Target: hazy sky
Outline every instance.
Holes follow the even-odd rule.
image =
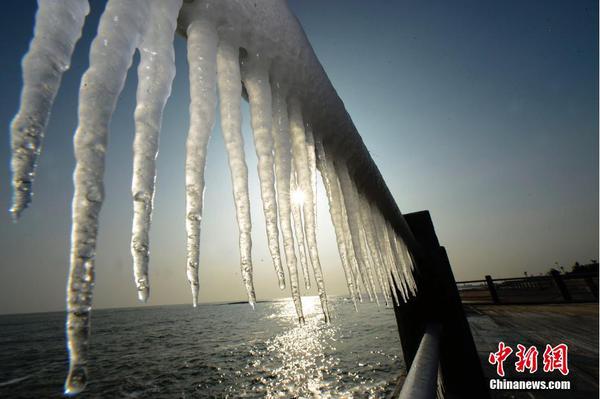
[[[426,209],[431,211],[440,241],[446,246],[457,280],[481,278],[486,274],[503,277],[544,272],[556,262],[565,266],[598,258],[598,1],[371,1],[324,1],[293,0],[290,4],[404,213]],[[72,136],[76,127],[79,78],[88,65],[88,50],[105,2],[92,0],[92,10],[55,103],[36,180],[34,203],[16,226],[9,222],[9,144],[8,126],[17,109],[21,84],[20,61],[31,39],[36,2],[24,1],[4,2],[0,16],[1,86],[0,125],[5,131],[0,148],[0,313],[63,310],[68,260],[73,167]],[[151,241],[151,305],[191,302],[185,274],[184,183],[184,146],[188,125],[189,93],[184,39],[176,38],[177,72],[172,95],[165,112],[158,163],[158,181]],[[106,199],[101,216],[94,303],[96,307],[136,306],[129,245],[132,214],[130,192],[137,56],[113,119],[107,159]],[[218,128],[211,139],[206,173],[207,183],[201,259],[201,301],[243,300],[245,296],[239,273],[236,227],[229,174],[222,138]],[[258,300],[289,294],[278,290],[266,244],[247,103],[244,107],[246,149],[252,205],[255,278]],[[328,291],[334,295],[346,292],[323,190],[319,187],[318,239]]]

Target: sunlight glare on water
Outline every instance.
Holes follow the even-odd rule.
[[[289,299],[258,303],[254,312],[249,311],[247,304],[201,304],[195,309],[188,305],[100,310],[95,311],[95,344],[92,349],[90,370],[96,377],[79,397],[166,398],[176,397],[187,398],[208,397],[231,398],[384,398],[393,391],[395,382],[403,367],[396,323],[391,309],[378,309],[375,304],[367,303],[356,313],[350,298],[330,296],[333,319],[329,324],[324,323],[318,297],[302,297],[306,320],[303,326],[297,322],[293,302]],[[64,375],[65,351],[62,340],[63,313],[0,316],[0,397],[57,397],[61,392]]]
[[[269,378],[262,377],[260,383],[265,385],[267,397],[296,396],[322,396],[322,391],[328,391],[329,386],[336,383],[335,378],[326,378],[339,363],[339,358],[325,354],[336,350],[332,343],[337,330],[334,325],[324,323],[320,308],[318,296],[302,297],[306,321],[305,325],[297,324],[291,328],[287,329],[267,340],[265,351],[255,353],[255,367],[260,367],[264,357],[270,357],[270,364],[280,364],[277,368],[271,369]],[[272,316],[289,320],[295,313],[294,303],[290,300],[285,300],[276,303],[279,308]]]
[[[340,359],[336,354],[336,338],[342,334],[338,327],[335,323],[324,323],[318,296],[305,297],[302,300],[306,321],[304,325],[297,323],[282,331],[266,341],[264,350],[256,350],[251,352],[254,359],[252,366],[259,369],[265,364],[269,365],[278,364],[276,368],[265,369],[257,383],[264,386],[266,397],[331,397],[335,391],[335,397],[344,396],[352,396],[351,392],[340,393],[335,388],[340,386],[341,375],[339,370]],[[294,305],[291,299],[274,302],[276,309],[270,317],[288,321],[294,319],[295,311]],[[356,373],[348,372],[348,376]]]

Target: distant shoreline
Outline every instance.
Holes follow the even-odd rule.
[[[188,306],[192,308],[192,303],[145,305],[141,303],[136,306],[110,307],[105,307],[93,308],[92,312],[113,310],[124,311],[138,309],[144,309],[160,307]],[[61,310],[40,311],[28,312],[6,313],[0,314],[0,318],[7,316],[19,316],[26,315],[30,316],[42,314],[57,313],[66,314],[66,309]],[[239,300],[237,301],[227,301],[205,302],[199,303],[198,306],[211,305],[226,305],[249,304],[247,300]],[[282,301],[291,301],[291,297],[283,297],[279,298],[257,300],[256,303],[264,303]],[[328,295],[328,297],[334,297],[343,296],[345,295]],[[305,297],[312,297],[317,295],[308,295]]]

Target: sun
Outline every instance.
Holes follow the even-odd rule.
[[[295,204],[299,206],[303,206],[305,199],[305,193],[300,189],[295,189],[291,194],[291,201]]]

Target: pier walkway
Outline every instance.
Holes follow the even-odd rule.
[[[568,391],[490,391],[493,398],[537,399],[556,398],[597,398],[599,390],[598,381],[599,370],[598,365],[599,354],[598,345],[599,330],[598,303],[583,303],[578,304],[512,305],[464,305],[466,314],[481,361],[483,370],[487,379],[497,378],[495,367],[488,363],[489,353],[498,351],[498,342],[503,341],[516,351],[516,345],[521,344],[527,347],[535,345],[539,351],[538,364],[538,371],[534,374],[515,372],[514,365],[516,359],[514,352],[505,363],[506,380],[569,380],[572,388]],[[565,343],[569,346],[568,361],[570,372],[568,376],[563,376],[556,371],[550,374],[542,372],[542,355],[547,343],[554,346],[560,343]]]

